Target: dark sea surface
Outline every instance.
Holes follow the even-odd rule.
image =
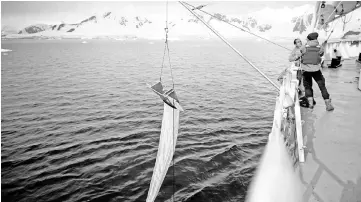
[[[122,201],[126,202],[145,201],[155,163],[162,120],[163,104],[159,97],[148,88],[145,83],[155,83],[159,78],[162,62],[164,42],[99,40],[88,40],[88,44],[82,44],[80,40],[2,40],[2,48],[14,51],[1,54],[1,183],[2,202],[17,201],[25,202],[58,201]],[[219,40],[211,41],[171,41],[169,46],[176,92],[185,111],[180,114],[180,129],[175,155],[175,165],[170,167],[156,201],[210,202],[215,201],[244,201],[248,185],[254,172],[272,126],[273,113],[277,91],[246,62]],[[289,52],[269,43],[246,40],[231,43],[274,81],[283,69],[289,65],[287,59]],[[170,68],[165,65],[162,79],[166,85],[171,86]]]

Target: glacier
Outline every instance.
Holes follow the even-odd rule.
[[[165,16],[160,14],[152,14],[147,16],[143,16],[139,13],[123,13],[119,11],[108,11],[104,12],[100,12],[89,17],[80,22],[68,23],[64,23],[53,25],[39,24],[31,25],[21,30],[17,33],[6,33],[2,31],[2,38],[51,38],[55,39],[62,38],[111,38],[119,40],[136,39],[164,40],[165,36]],[[275,40],[289,40],[295,38],[305,39],[309,31],[314,5],[310,4],[305,5],[293,8],[285,7],[276,9],[266,8],[244,15],[229,15],[216,13],[215,16],[265,38]],[[169,26],[169,37],[176,40],[198,39],[203,40],[214,39],[217,37],[198,20],[184,9],[180,7],[180,11],[169,13],[168,28]],[[361,12],[355,11],[351,17],[351,21],[344,27],[342,21],[332,23],[326,32],[320,32],[320,39],[325,39],[330,33],[331,28],[335,25],[335,30],[331,38],[340,38],[347,32],[361,32]],[[216,19],[203,14],[205,20],[225,37],[229,39],[250,39],[257,40],[253,36]]]

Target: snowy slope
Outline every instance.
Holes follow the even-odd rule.
[[[165,20],[163,15],[158,15],[144,16],[133,14],[127,14],[111,11],[96,14],[80,22],[75,22],[71,24],[43,25],[32,25],[27,27],[15,34],[1,33],[8,38],[35,37],[96,37],[103,36],[121,38],[135,38],[158,39],[164,39],[164,34]],[[215,14],[216,18],[212,18],[208,16],[204,16],[204,20],[208,22],[225,37],[230,38],[238,38],[253,37],[249,34],[241,31],[217,19],[223,19],[244,29],[267,38],[283,38],[300,37],[305,38],[307,33],[310,31],[309,27],[311,23],[314,6],[307,4],[293,9],[286,7],[278,9],[265,8],[256,12],[245,15],[232,16],[224,14]],[[176,39],[202,39],[215,38],[215,35],[207,28],[195,17],[186,12],[179,15],[170,15],[169,21],[169,37]],[[352,19],[343,30],[343,22],[338,23],[332,37],[340,37],[346,32],[351,30],[356,31],[361,28],[361,11],[355,11],[352,15]],[[320,34],[320,38],[328,35]],[[348,15],[347,19],[351,18]]]

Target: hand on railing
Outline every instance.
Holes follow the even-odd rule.
[[[282,84],[283,79],[285,76],[288,71],[289,73],[289,68],[287,68],[283,70],[278,77],[277,80],[278,81]]]
[[[290,68],[292,71],[296,71],[301,69],[301,66],[297,66],[293,61]]]

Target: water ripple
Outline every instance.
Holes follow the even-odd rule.
[[[163,43],[155,42],[151,45],[146,42],[115,43],[111,41],[95,40],[85,45],[76,40],[49,41],[11,40],[2,42],[2,46],[13,51],[1,58],[2,70],[2,134],[2,200],[7,201],[122,201],[128,202],[145,201],[157,153],[164,103],[144,84],[156,82],[159,78]],[[176,91],[185,110],[180,116],[179,136],[174,159],[156,201],[166,201],[172,199],[173,191],[175,201],[243,201],[250,181],[271,128],[276,91],[257,72],[220,42],[199,42],[196,48],[193,43],[173,42],[171,49],[173,72]],[[276,78],[288,62],[283,53],[273,53],[273,57],[263,58],[274,48],[265,44],[248,42],[234,42],[234,45],[272,78]],[[170,71],[165,66],[162,79],[166,86],[171,86]]]

